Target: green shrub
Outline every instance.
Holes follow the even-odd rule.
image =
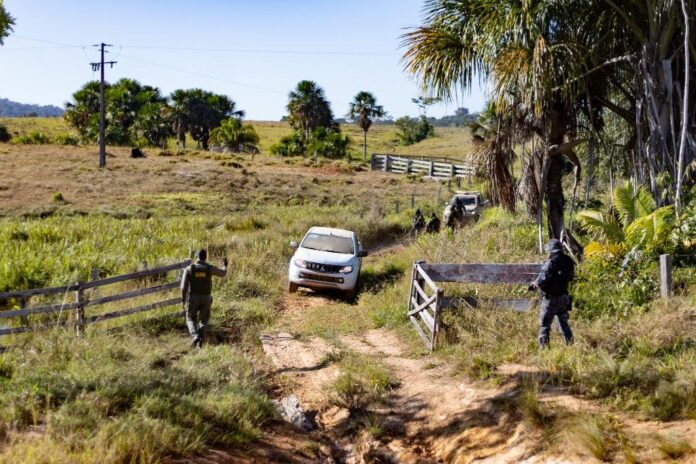
[[[72,134],[68,133],[58,133],[54,138],[54,142],[59,145],[66,146],[76,146],[80,143],[78,137]]]
[[[397,129],[396,139],[400,144],[405,146],[414,144],[431,137],[435,137],[435,131],[433,126],[429,123],[425,117],[415,118],[405,116],[395,120],[395,125]]]
[[[313,131],[312,139],[306,148],[309,154],[331,158],[345,157],[350,143],[348,136],[344,135],[337,129],[319,127]]]
[[[585,260],[577,268],[575,281],[572,287],[575,314],[590,319],[605,316],[617,316],[626,317],[648,303],[657,296],[658,287],[657,270],[657,264],[649,255],[630,261],[625,266],[616,258],[597,257]]]
[[[42,145],[51,143],[49,136],[39,131],[35,131],[25,135],[18,136],[12,139],[12,144],[25,145]]]
[[[280,156],[296,156],[305,154],[305,150],[306,150],[304,137],[298,132],[294,132],[289,135],[285,136],[277,143],[271,146],[270,150],[272,154]]]

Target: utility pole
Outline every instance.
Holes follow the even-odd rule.
[[[102,43],[93,46],[100,48],[100,52],[101,58],[99,63],[90,63],[93,71],[100,70],[100,111],[99,134],[99,146],[100,150],[99,157],[99,167],[104,168],[106,164],[106,152],[105,129],[105,65],[107,64],[112,67],[118,62],[114,61],[105,62],[105,48],[112,46],[108,44]]]

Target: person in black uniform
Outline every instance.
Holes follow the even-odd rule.
[[[192,346],[202,347],[213,301],[212,294],[212,276],[223,277],[227,274],[228,259],[224,257],[222,269],[207,263],[207,251],[202,249],[197,252],[197,261],[185,269],[181,281],[182,303],[185,309],[187,326],[192,339]]]
[[[554,318],[558,319],[566,344],[571,344],[573,340],[573,334],[569,324],[569,312],[571,308],[571,299],[568,293],[569,283],[574,279],[574,262],[570,257],[564,254],[562,244],[559,240],[552,238],[546,246],[546,251],[550,254],[549,258],[544,264],[537,278],[530,285],[530,290],[539,289],[542,295],[540,322],[540,328],[538,340],[541,348],[549,346],[551,328]]]
[[[440,227],[441,223],[440,220],[434,212],[433,212],[426,226],[426,233],[437,233],[440,231]]]
[[[410,234],[411,234],[417,237],[424,230],[426,226],[425,220],[420,209],[416,209],[416,211],[413,220],[413,225]]]

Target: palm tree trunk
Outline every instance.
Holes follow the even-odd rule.
[[[547,152],[545,156],[548,167],[546,173],[546,182],[540,186],[544,189],[547,203],[548,229],[550,239],[560,239],[564,226],[564,200],[562,180],[564,163],[562,155],[549,156],[548,151],[550,146],[562,144],[564,139],[564,129],[565,125],[562,116],[565,110],[561,108],[557,110],[551,110],[550,115],[548,144],[546,148]]]
[[[549,238],[554,239],[560,239],[564,226],[564,219],[563,215],[564,203],[564,199],[562,181],[564,161],[562,156],[556,155],[548,159],[549,164],[545,188],[548,218],[548,226]]]
[[[367,158],[367,131],[365,130],[363,131],[364,135],[363,145],[364,157],[363,156],[365,162]]]
[[[687,131],[689,115],[688,107],[690,86],[690,19],[687,11],[686,0],[681,0],[682,11],[684,18],[685,27],[684,32],[684,50],[685,56],[684,73],[685,77],[683,101],[681,128],[679,151],[677,173],[677,181],[675,198],[676,206],[676,214],[678,219],[681,208],[681,194],[683,178],[684,162],[687,139]]]

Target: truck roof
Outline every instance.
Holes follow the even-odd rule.
[[[314,233],[325,235],[330,235],[347,238],[353,238],[355,234],[354,232],[347,230],[334,228],[314,226],[315,227],[310,228],[309,232]]]

